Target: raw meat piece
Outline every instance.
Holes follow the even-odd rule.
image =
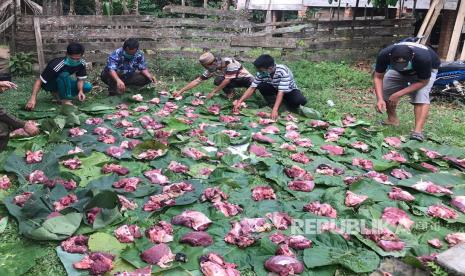
[[[386,228],[385,228],[381,230],[374,229],[370,230],[368,229],[364,229],[362,230],[362,234],[367,238],[368,238],[377,243],[377,245],[385,251],[400,251],[404,249],[405,245],[406,244],[402,241],[401,241],[399,237],[388,229]]]
[[[95,220],[97,215],[101,212],[101,208],[97,207],[95,207],[86,212],[86,218],[89,224],[93,224]]]
[[[458,214],[452,209],[446,206],[437,204],[439,205],[433,205],[429,207],[428,207],[427,211],[428,215],[444,219],[456,219],[458,216]]]
[[[140,136],[143,135],[144,131],[139,128],[135,127],[129,127],[127,128],[126,128],[122,135],[123,136],[127,138],[135,138]]]
[[[451,247],[456,245],[459,244],[465,243],[465,233],[457,232],[458,233],[454,233],[448,234],[445,238],[445,239],[449,244]]]
[[[292,251],[287,243],[283,243],[285,244],[280,244],[277,248],[275,254],[276,255],[280,256],[284,256],[295,257],[295,253],[293,252]]]
[[[168,164],[168,169],[173,172],[176,173],[185,173],[189,172],[189,168],[187,166],[182,164],[175,161],[171,161],[169,165]]]
[[[296,179],[308,179],[310,175],[310,180],[313,180],[313,177],[305,170],[295,165],[294,165],[290,168],[286,168],[285,171],[286,175],[291,178]]]
[[[359,158],[353,158],[352,163],[352,165],[357,166],[358,166],[364,169],[369,170],[373,169],[373,162],[370,160]]]
[[[73,267],[76,269],[86,270],[90,269],[90,267],[93,262],[90,258],[90,256],[89,255],[85,255],[83,259],[80,259],[82,260],[76,263],[73,263]]]
[[[114,146],[110,146],[112,147],[107,148],[106,152],[109,156],[117,158],[119,158],[125,153],[125,149],[118,147]]]
[[[351,148],[352,146],[353,148],[361,150],[363,152],[367,152],[369,150],[369,146],[365,143],[360,141],[356,141],[351,144]]]
[[[290,236],[287,242],[288,242],[289,246],[290,247],[297,250],[303,250],[312,246],[312,241],[301,235],[296,235],[294,236]]]
[[[327,129],[329,127],[329,123],[324,121],[318,120],[313,120],[310,122],[310,126],[313,128]]]
[[[26,162],[27,164],[40,163],[42,160],[43,156],[43,152],[42,150],[36,151],[32,151],[28,150],[26,153]]]
[[[211,236],[206,232],[200,231],[194,231],[196,232],[191,232],[186,234],[181,237],[180,242],[181,243],[186,243],[192,246],[201,246],[206,247],[212,244],[213,240]]]
[[[431,239],[433,240],[428,240],[428,244],[429,244],[433,247],[438,249],[442,247],[443,246],[442,242],[438,239]]]
[[[323,204],[318,201],[315,201],[308,204],[303,207],[303,211],[309,212],[319,216],[329,217],[332,218],[336,218],[337,216],[337,212],[331,205],[324,203]]]
[[[249,148],[249,152],[252,153],[258,157],[270,157],[273,155],[267,151],[265,147],[254,144],[251,144]]]
[[[118,195],[118,198],[121,205],[122,206],[121,209],[122,212],[126,210],[135,210],[137,208],[137,204],[134,202],[129,200],[125,197],[121,195]]]
[[[186,192],[192,191],[195,189],[194,188],[190,183],[184,182],[178,182],[180,183],[175,183],[170,185],[164,186],[162,191],[172,197],[178,197],[182,195]]]
[[[343,180],[346,185],[351,185],[356,182],[362,179],[364,177],[360,176],[348,176],[343,179]]]
[[[278,232],[271,234],[269,237],[270,241],[271,241],[276,244],[279,244],[287,242],[288,238],[287,236],[279,232]]]
[[[296,117],[289,113],[287,113],[285,119],[286,121],[291,122],[297,122],[299,121]]]
[[[268,118],[270,117],[270,113],[262,111],[258,112],[255,114],[259,117],[264,118]]]
[[[296,139],[300,138],[300,133],[294,130],[288,130],[285,135],[285,137],[292,140],[296,140]]]
[[[430,262],[434,262],[435,261],[438,254],[439,253],[433,253],[429,255],[418,256],[417,259],[425,265]]]
[[[107,135],[112,134],[112,130],[108,128],[104,127],[97,127],[93,130],[93,134],[98,135]]]
[[[341,175],[345,173],[344,169],[338,168],[334,168],[329,165],[325,164],[321,164],[316,168],[315,172],[321,174],[331,176]]]
[[[141,182],[141,179],[137,177],[131,177],[127,178],[123,178],[116,182],[114,182],[112,186],[118,189],[123,189],[128,192],[133,192],[137,189],[137,185]]]
[[[115,173],[121,176],[127,175],[129,172],[130,171],[126,168],[118,164],[105,164],[102,168],[102,173],[107,174],[111,173]]]
[[[69,136],[72,137],[76,137],[83,136],[86,132],[87,134],[87,130],[79,128],[80,127],[77,127],[69,129]]]
[[[220,211],[221,212],[227,217],[235,216],[243,211],[243,209],[238,205],[234,204],[224,201],[225,202],[221,201],[213,204],[213,207]]]
[[[162,185],[170,183],[167,176],[163,175],[160,169],[154,169],[152,170],[151,170],[144,172],[144,176],[148,178],[153,184],[158,184]]]
[[[70,253],[78,253],[82,254],[86,252],[87,252],[88,248],[88,237],[87,237],[83,235],[76,235],[78,236],[73,236],[61,242],[61,247],[63,251]]]
[[[359,195],[349,191],[346,192],[345,205],[348,207],[355,207],[361,204],[367,199],[368,199],[368,196],[363,195]]]
[[[266,134],[278,134],[280,132],[279,128],[273,125],[270,125],[266,127],[262,129],[261,128],[261,133]]]
[[[47,187],[52,188],[56,186],[58,184],[63,186],[68,190],[73,190],[77,187],[77,183],[72,179],[68,180],[65,180],[61,178],[58,177],[54,179],[49,179],[44,182],[43,184]]]
[[[136,94],[132,96],[132,98],[134,101],[141,102],[143,101],[143,96],[140,94]]]
[[[322,233],[325,232],[330,232],[339,234],[343,236],[345,240],[350,240],[350,235],[346,233],[341,229],[337,227],[337,226],[334,222],[328,221],[330,222],[325,222],[317,225],[319,226],[318,231]]]
[[[43,183],[49,179],[46,177],[44,172],[40,170],[36,170],[34,171],[25,178],[32,184],[36,184]]]
[[[160,104],[161,100],[160,102],[160,98],[157,97],[153,98],[148,102],[152,104],[158,104],[156,105]]]
[[[209,218],[202,213],[197,211],[187,210],[176,216],[172,218],[172,224],[178,225],[182,225],[188,227],[189,227],[195,230],[203,231],[209,227],[212,222]]]
[[[130,107],[125,103],[122,103],[118,105],[117,104],[116,109],[121,110],[126,110]]]
[[[140,105],[142,106],[138,106],[135,108],[134,109],[135,112],[145,112],[149,110],[150,109],[149,107],[145,105]]]
[[[267,231],[271,229],[271,225],[268,223],[266,223],[266,220],[262,218],[255,218],[251,219],[249,218],[245,218],[238,222],[231,222],[233,228],[229,231],[224,239],[227,243],[234,244],[241,248],[247,247],[251,245],[256,241],[256,237],[252,235],[254,233]]]
[[[299,138],[294,141],[297,146],[302,147],[309,148],[313,146],[313,145],[312,141],[308,138]]]
[[[94,117],[95,118],[90,118],[86,119],[85,123],[88,125],[99,125],[103,123],[103,119],[102,118]]]
[[[265,263],[265,268],[269,271],[273,272],[279,275],[280,276],[285,276],[298,274],[302,273],[304,269],[304,265],[294,257],[285,256],[279,255],[281,256],[274,256],[269,258]]]
[[[135,148],[138,144],[142,143],[141,141],[137,140],[129,140],[131,141],[124,140],[126,141],[122,141],[120,145],[120,148],[125,149],[131,149],[131,150]]]
[[[420,181],[415,184],[411,187],[419,191],[434,194],[443,194],[452,195],[453,193],[450,189],[437,185],[432,182],[428,181]]]
[[[422,167],[434,173],[436,173],[440,170],[435,166],[425,162],[423,162],[419,165]]]
[[[204,103],[204,101],[200,99],[196,98],[197,99],[192,100],[191,104],[194,106],[196,106],[203,105]]]
[[[239,137],[242,135],[238,132],[233,130],[223,130],[222,133],[227,135],[231,138]]]
[[[23,192],[22,194],[18,195],[13,198],[13,203],[18,206],[21,207],[23,207],[27,200],[31,197],[33,193],[31,192]]]
[[[396,178],[401,180],[411,178],[412,176],[412,174],[407,171],[406,171],[402,169],[396,169],[398,168],[391,170],[391,175]]]
[[[399,153],[395,151],[389,151],[387,154],[383,155],[383,159],[390,161],[393,161],[401,163],[405,163],[407,161],[406,158]]]
[[[150,264],[157,265],[163,268],[169,267],[168,263],[170,263],[174,261],[175,257],[168,245],[164,244],[166,243],[162,243],[157,245],[156,245],[145,251],[140,255],[141,259],[145,262]]]
[[[435,151],[429,150],[425,148],[420,148],[421,151],[424,152],[426,156],[432,159],[436,159],[440,157],[441,157],[443,156],[439,153]]]
[[[240,222],[240,224],[244,233],[261,232],[267,231],[271,229],[271,224],[267,223],[265,219],[263,218],[243,218]]]
[[[343,128],[332,128],[331,130],[330,128],[328,132],[324,134],[325,141],[328,142],[333,142],[337,141],[344,132],[346,130]]]
[[[4,190],[8,189],[11,185],[11,182],[7,175],[2,175],[4,176],[0,177],[0,189]]]
[[[277,121],[267,118],[260,118],[258,123],[261,125],[266,125],[271,124],[276,122]]]
[[[319,148],[325,151],[331,155],[340,155],[344,154],[344,148],[340,147],[341,146],[329,145],[324,145]]]
[[[83,151],[83,150],[77,146],[73,149],[68,151],[68,155],[72,155],[76,154],[84,152]]]
[[[273,144],[271,143],[275,143],[275,140],[262,134],[259,131],[258,133],[254,133],[252,136],[252,139],[258,142],[268,143]]]
[[[154,150],[156,149],[150,149],[148,150],[143,152],[138,155],[137,154],[137,159],[149,160],[153,160],[163,155],[163,153],[164,153],[162,149]]]
[[[54,209],[57,213],[58,212],[68,207],[74,203],[78,201],[78,200],[77,196],[73,194],[69,194],[61,198],[53,203]]]
[[[142,236],[139,227],[136,225],[127,225],[125,224],[115,229],[114,233],[119,242],[124,243],[129,243],[133,242],[136,238],[140,238]]]
[[[126,128],[133,127],[134,124],[131,122],[127,120],[123,119],[123,120],[115,122],[113,125],[118,128]]]
[[[211,105],[208,109],[209,112],[215,115],[219,115],[221,108],[221,106],[217,104],[213,104],[215,105]]]
[[[314,189],[315,185],[313,181],[311,180],[295,180],[288,183],[288,188],[295,191],[310,192]]]
[[[385,208],[381,217],[381,219],[394,226],[396,226],[400,225],[410,230],[414,223],[414,221],[410,219],[408,215],[403,210],[393,207],[389,207]]]
[[[201,201],[209,201],[213,203],[228,199],[228,195],[225,194],[221,189],[217,187],[212,187],[214,188],[207,188],[205,189],[201,198]]]
[[[221,115],[220,116],[220,121],[227,124],[230,123],[240,122],[240,118],[235,116]]]
[[[293,122],[286,122],[286,131],[298,131],[299,128],[298,125]]]
[[[75,157],[75,158],[62,161],[63,166],[71,170],[75,170],[80,168],[82,164],[79,158]]]
[[[348,126],[356,122],[356,117],[355,117],[350,114],[345,114],[343,118],[342,117],[342,122],[343,126]]]
[[[299,153],[292,154],[291,156],[290,156],[293,161],[304,164],[307,164],[313,160],[311,159],[304,154],[306,153],[301,152]]]
[[[187,157],[189,157],[195,160],[199,160],[207,156],[206,155],[206,154],[194,148],[186,148],[182,150],[182,154]]]
[[[252,196],[253,200],[257,201],[266,200],[272,200],[276,199],[276,196],[273,189],[269,186],[258,186],[252,189]]]
[[[382,173],[379,173],[375,171],[369,171],[368,173],[364,174],[364,176],[372,179],[380,183],[385,184],[392,185],[392,184],[389,180],[388,176]]]
[[[465,196],[457,196],[452,199],[451,204],[453,206],[460,210],[461,212],[465,213]]]
[[[167,243],[172,241],[173,239],[173,229],[171,224],[165,221],[159,221],[158,223],[152,226],[148,229],[147,229],[145,233],[148,238],[149,238],[151,242],[156,243]]]
[[[292,224],[293,220],[287,213],[281,212],[274,212],[272,213],[267,213],[266,216],[268,218],[271,220],[276,229],[280,230],[284,230],[286,229]]]
[[[390,146],[398,148],[401,146],[402,140],[401,142],[400,138],[396,137],[387,137],[384,139],[384,143],[385,142]]]
[[[97,140],[100,142],[102,142],[106,144],[114,144],[116,142],[116,138],[114,136],[110,135],[102,135],[100,136],[99,136]]]
[[[388,193],[389,198],[393,200],[397,200],[406,201],[410,202],[415,200],[415,197],[408,192],[396,187],[393,187],[391,191],[391,192]]]
[[[214,253],[209,253],[201,257],[200,258],[200,266],[202,273],[206,276],[240,276],[240,272],[236,269],[236,265],[232,263],[226,263],[222,257]]]

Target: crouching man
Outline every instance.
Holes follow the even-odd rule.
[[[6,149],[9,139],[11,131],[18,129],[23,128],[26,133],[31,136],[39,134],[39,129],[37,127],[35,122],[31,121],[24,122],[13,116],[8,114],[5,109],[0,107],[0,152]],[[14,83],[7,81],[0,81],[0,94],[9,89],[15,89],[18,87]]]
[[[254,60],[254,65],[257,71],[257,74],[252,84],[244,94],[235,104],[233,110],[235,113],[239,112],[242,103],[247,99],[252,96],[254,92],[258,89],[266,101],[272,108],[271,119],[277,119],[279,115],[279,108],[283,102],[289,111],[296,112],[300,106],[303,106],[308,102],[296,85],[293,74],[287,66],[280,64],[276,64],[273,58],[269,55],[263,55]]]
[[[214,83],[217,86],[206,96],[209,100],[222,89],[227,97],[231,99],[235,94],[235,88],[239,88],[241,87],[248,88],[252,83],[253,77],[242,65],[242,64],[233,58],[227,57],[216,57],[210,52],[206,52],[200,56],[199,61],[202,66],[206,69],[202,75],[194,80],[178,91],[174,92],[172,96],[177,97],[181,95],[185,92],[197,86],[204,81],[209,79],[215,76]]]
[[[411,104],[414,106],[415,124],[414,129],[411,133],[410,139],[421,141],[425,139],[423,132],[424,125],[428,116],[430,104],[430,92],[436,78],[437,72],[440,65],[440,60],[437,54],[430,48],[419,43],[407,42],[403,42],[392,45],[380,51],[378,55],[374,77],[374,83],[377,100],[376,108],[378,112],[383,112],[387,111],[387,119],[383,124],[390,125],[399,125],[399,120],[397,116],[396,110],[399,100],[402,96],[409,95]]]
[[[77,99],[82,102],[86,99],[85,93],[91,92],[92,86],[89,82],[85,82],[87,75],[85,62],[82,58],[84,53],[84,47],[78,43],[70,43],[67,47],[67,53],[65,57],[56,58],[50,61],[38,79],[34,83],[31,96],[26,105],[26,110],[33,110],[36,105],[37,96],[41,88],[52,93],[57,100],[63,104],[72,105],[72,100]],[[71,77],[75,73],[77,80]]]
[[[107,65],[103,70],[101,74],[101,79],[108,87],[109,95],[114,96],[119,94],[123,94],[126,90],[127,86],[133,86],[139,88],[151,83],[156,83],[156,79],[148,70],[143,52],[139,50],[139,41],[133,38],[129,38],[124,42],[123,47],[116,50],[108,57]]]

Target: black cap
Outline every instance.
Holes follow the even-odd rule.
[[[395,45],[392,50],[390,54],[390,62],[393,69],[397,71],[401,71],[406,70],[407,67],[409,62],[412,61],[413,57],[413,52],[411,48],[409,46],[405,45]]]

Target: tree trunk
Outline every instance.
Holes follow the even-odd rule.
[[[103,13],[102,8],[102,4],[101,0],[95,0],[95,14],[98,15],[102,15]]]
[[[43,15],[55,15],[55,16],[64,14],[63,13],[63,8],[62,1],[60,0],[44,0],[43,3]]]
[[[222,6],[221,9],[224,10],[229,10],[230,4],[231,6],[231,1],[229,0],[223,0]]]
[[[129,15],[129,11],[127,3],[127,0],[122,0],[121,3],[123,10],[123,14],[125,15]]]
[[[75,12],[75,0],[70,0],[69,15],[73,15],[77,14]]]
[[[131,13],[137,15],[139,15],[139,0],[134,0],[133,3],[133,7]]]

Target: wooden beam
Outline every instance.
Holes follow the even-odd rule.
[[[229,11],[216,9],[212,8],[208,8],[207,6],[201,7],[180,6],[178,5],[168,5],[163,8],[163,11],[169,13],[174,13],[178,14],[180,13],[200,15],[211,16],[216,16],[226,18],[231,18],[246,17],[243,15],[247,14],[243,11]]]
[[[462,50],[459,60],[463,61],[464,59],[465,61],[465,41],[462,48]]]
[[[0,33],[4,32],[5,30],[11,26],[14,22],[14,15],[11,16],[2,23],[0,25]]]
[[[426,44],[429,39],[430,36],[434,26],[443,8],[446,1],[444,0],[439,0],[437,4],[434,8],[434,11],[429,22],[425,31],[423,35],[423,37],[420,41],[420,43],[425,44]]]
[[[41,72],[44,70],[45,66],[45,60],[43,50],[42,38],[40,24],[40,18],[38,17],[34,17],[33,21],[34,23],[34,27],[35,35],[37,50],[39,64],[39,68]]]
[[[418,32],[417,37],[419,37],[423,36],[426,29],[432,16],[436,6],[439,1],[440,0],[433,0],[424,19],[420,28]]]
[[[454,27],[450,44],[448,52],[446,59],[446,61],[451,61],[455,60],[456,55],[459,42],[464,23],[465,15],[465,0],[460,1],[460,6],[457,14],[456,21]]]

